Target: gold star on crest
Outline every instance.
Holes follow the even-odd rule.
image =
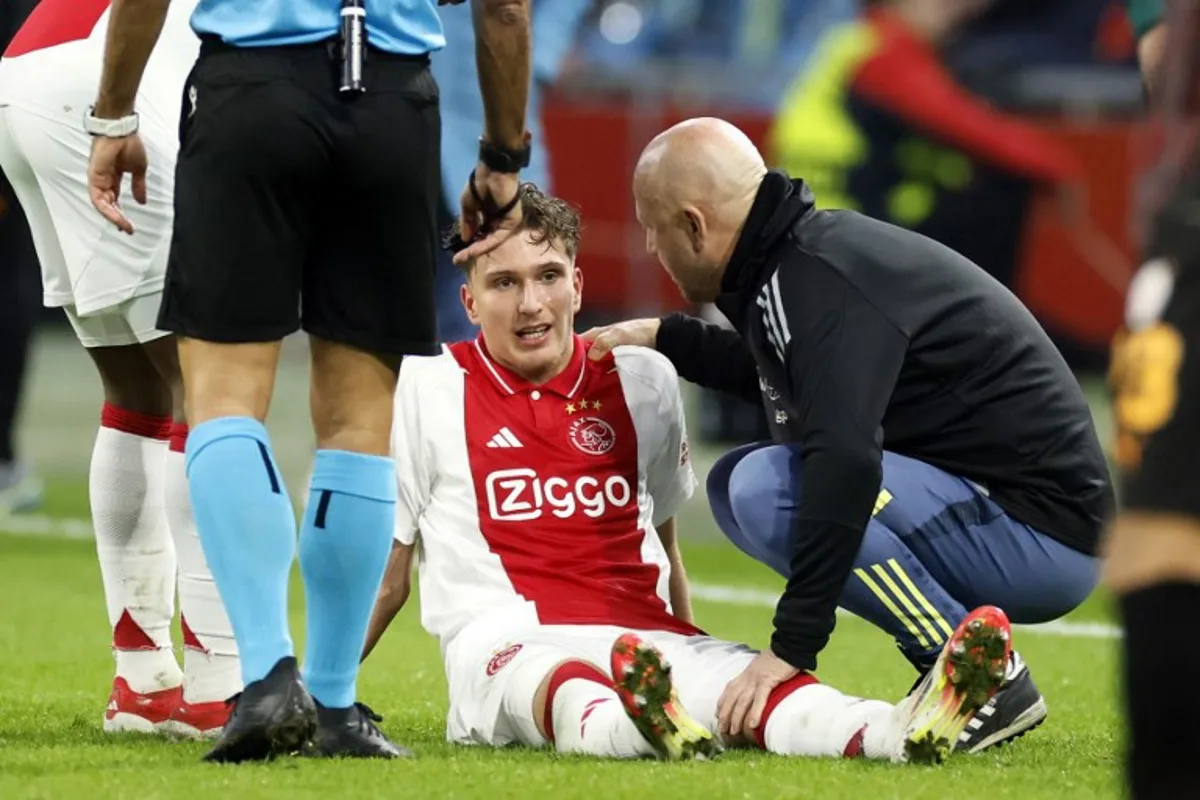
[[[576,410],[575,404],[567,403],[565,409],[567,414],[574,414]]]

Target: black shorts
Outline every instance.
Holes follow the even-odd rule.
[[[1124,485],[1123,507],[1130,510],[1176,513],[1200,518],[1200,377],[1200,179],[1195,172],[1160,214],[1150,249],[1152,256],[1163,256],[1163,261],[1150,261],[1143,271],[1159,270],[1157,286],[1133,284],[1130,301],[1131,313],[1138,314],[1139,303],[1148,303],[1150,312],[1166,291],[1170,296],[1156,321],[1133,332],[1119,334],[1113,357],[1114,413],[1118,431],[1117,457]]]
[[[207,40],[184,88],[175,189],[175,220],[159,327],[194,339],[233,343],[275,341],[299,329],[325,339],[387,354],[427,354],[437,352],[433,293],[440,191],[440,123],[437,86],[424,57],[393,56],[371,49],[363,71],[367,92],[350,103],[338,98],[337,65],[327,44],[241,49]]]

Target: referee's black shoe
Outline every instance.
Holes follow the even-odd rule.
[[[317,727],[317,714],[314,702],[302,683],[295,658],[289,656],[279,660],[265,677],[246,686],[243,692],[233,698],[234,709],[214,747],[203,759],[210,762],[227,763],[270,760],[278,756],[301,752],[310,741]]]
[[[413,756],[410,751],[391,742],[376,724],[383,719],[363,703],[357,703],[347,708],[328,708],[316,702],[318,726],[311,747],[306,749],[305,754],[314,757],[393,758],[404,758]]]

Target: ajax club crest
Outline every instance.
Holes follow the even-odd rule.
[[[602,419],[595,417],[582,417],[572,421],[568,429],[568,437],[573,446],[587,455],[599,456],[608,453],[615,444],[615,433],[612,427]]]

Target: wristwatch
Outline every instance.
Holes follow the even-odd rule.
[[[129,115],[116,119],[102,119],[94,116],[94,106],[89,106],[84,116],[84,129],[89,135],[110,138],[119,138],[131,135],[137,132],[139,128],[139,115],[135,112]]]
[[[519,149],[512,149],[488,142],[482,136],[479,141],[479,160],[494,172],[513,174],[528,166],[530,162],[531,152],[531,134],[527,131],[524,136],[524,145]]]

